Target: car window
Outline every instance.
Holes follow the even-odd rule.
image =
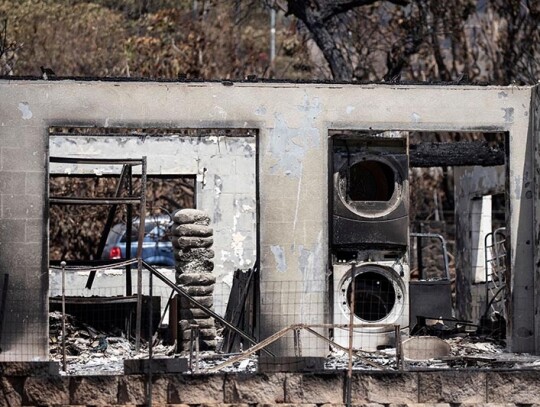
[[[157,222],[147,222],[145,225],[145,234],[144,241],[149,242],[168,241],[167,233],[167,229],[166,225],[160,224],[155,223]],[[135,243],[138,239],[138,225],[133,225],[131,236],[131,241]],[[126,235],[125,232],[120,241],[121,242],[126,242]]]

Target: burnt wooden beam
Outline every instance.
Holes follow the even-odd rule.
[[[486,141],[473,141],[469,142],[426,142],[409,146],[409,167],[432,167],[455,166],[471,166],[475,165],[482,166],[496,166],[505,164],[505,153],[502,149],[488,145]]]

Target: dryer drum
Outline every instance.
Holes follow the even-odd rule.
[[[332,241],[333,245],[390,245],[407,246],[408,242],[408,158],[406,154],[355,154],[346,160],[342,157],[338,157],[333,178]]]
[[[344,165],[337,174],[337,189],[338,199],[347,207],[351,217],[355,217],[355,214],[367,218],[379,218],[389,214],[396,209],[402,200],[403,190],[403,177],[398,170],[392,156],[387,158],[366,156],[365,158],[350,165]]]

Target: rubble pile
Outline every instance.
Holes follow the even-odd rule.
[[[99,375],[122,374],[124,369],[123,364],[124,359],[133,359],[148,358],[148,345],[144,343],[139,353],[135,352],[134,344],[130,342],[123,332],[117,329],[108,332],[100,331],[89,325],[81,322],[71,315],[66,314],[66,354],[67,368],[66,373],[72,375]],[[50,359],[62,363],[63,358],[62,349],[62,312],[49,312],[49,349]],[[154,357],[172,356],[174,352],[174,346],[167,347],[158,342],[152,347]]]
[[[450,356],[439,359],[432,359],[420,361],[404,359],[406,369],[445,369],[457,367],[468,368],[505,368],[512,369],[535,368],[540,367],[540,357],[527,354],[519,354],[506,352],[503,346],[471,335],[455,336],[443,340],[451,347]],[[379,370],[383,369],[398,370],[395,347],[372,352],[357,351],[353,353],[353,370]],[[348,370],[348,352],[332,347],[332,351],[327,358],[325,364],[325,370]]]
[[[176,212],[173,218],[174,222],[172,229],[174,253],[176,262],[176,283],[197,301],[207,308],[212,308],[215,279],[212,273],[214,266],[213,261],[214,251],[210,248],[213,244],[213,229],[209,226],[210,218],[205,212],[193,209],[183,209]],[[201,350],[214,350],[216,346],[216,329],[214,320],[184,297],[180,299],[180,332],[181,338],[179,345],[182,350],[188,350],[190,346],[190,339],[193,325],[199,328],[199,345]]]

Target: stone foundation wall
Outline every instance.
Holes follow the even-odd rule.
[[[353,376],[352,405],[384,406],[426,406],[487,405],[540,405],[540,371],[461,371],[402,372],[382,372],[358,373]],[[323,374],[299,374],[295,373],[199,375],[162,374],[153,376],[153,396],[152,405],[215,406],[341,406],[345,405],[345,372]],[[47,374],[30,376],[19,376],[5,371],[0,380],[3,395],[0,395],[0,406],[39,405],[99,405],[141,405],[146,403],[145,390],[146,376],[140,375],[108,376],[82,376],[66,377]]]

